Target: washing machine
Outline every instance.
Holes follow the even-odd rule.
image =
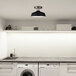
[[[36,63],[18,63],[17,66],[17,75],[15,76],[38,76],[38,64]]]
[[[60,63],[40,63],[39,66],[39,76],[59,76],[60,72]]]

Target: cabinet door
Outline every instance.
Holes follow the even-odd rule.
[[[59,76],[59,64],[53,63],[42,63],[44,64],[39,64],[39,76]]]
[[[13,63],[0,63],[0,76],[16,76],[16,71],[15,67]]]
[[[60,76],[76,76],[76,63],[61,63],[60,66]]]

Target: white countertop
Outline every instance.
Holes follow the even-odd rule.
[[[16,59],[4,60],[0,60],[0,62],[76,62],[76,57],[19,57]]]

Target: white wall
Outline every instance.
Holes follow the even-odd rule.
[[[4,32],[0,32],[0,59],[6,57],[7,57],[7,42],[6,33]]]
[[[64,20],[51,20],[53,21],[49,20],[9,20],[5,21],[7,22],[5,27],[9,25],[9,24],[13,26],[12,27],[13,29],[17,28],[15,29],[20,30],[22,26],[28,27],[32,27],[32,28],[36,26],[39,27],[39,30],[48,30],[46,31],[52,30],[56,30],[56,25],[59,24],[72,24],[72,26],[76,26],[76,21]]]
[[[0,18],[0,30],[1,32],[4,28],[6,22],[5,21],[3,18]]]
[[[5,36],[7,36],[5,32],[3,32],[3,28],[5,24],[5,20],[0,18],[0,59],[6,57],[7,55],[7,37]]]
[[[61,32],[63,33],[59,32],[61,33],[56,32],[58,33],[54,32],[46,33],[39,33],[31,32],[33,33],[27,32],[21,32],[23,33],[17,32],[12,32],[7,34],[8,36],[7,35],[8,45],[8,57],[10,53],[15,47],[16,52],[16,56],[24,57],[28,56],[26,57],[40,57],[38,56],[43,57],[66,57],[64,56],[69,57],[76,57],[76,33],[67,33]]]
[[[8,33],[7,36],[7,40],[8,46],[7,51],[8,49],[8,57],[10,53],[15,47],[16,52],[16,56],[22,56],[20,57],[24,56],[31,57],[32,55],[32,57],[36,56],[35,57],[39,56],[44,57],[44,56],[49,57],[53,57],[53,56],[57,57],[68,56],[75,57],[76,55],[76,33],[25,33],[27,32],[23,33],[24,32],[20,33],[12,32],[13,33]],[[21,26],[28,26],[26,27],[32,26],[30,27],[38,26],[39,28],[39,30],[55,30],[56,28],[56,24],[73,24],[71,25],[76,26],[76,21],[62,20],[56,21],[52,21],[48,20],[50,21],[44,20],[46,21],[40,20],[7,20],[7,24],[5,25],[7,25],[11,24],[13,28],[14,28],[16,25],[18,30],[19,28],[20,30]]]
[[[7,25],[10,25],[8,24],[12,25],[12,29],[13,28],[17,27],[18,30],[21,29],[22,26],[29,27],[35,27],[35,26],[39,27],[39,30],[55,30],[56,28],[55,23],[53,23],[50,21],[38,20],[7,20]]]

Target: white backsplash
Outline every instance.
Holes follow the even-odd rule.
[[[54,32],[46,33],[37,33],[33,32],[35,33],[31,32],[33,33],[26,32],[22,33],[24,32],[12,32],[7,34],[8,52],[8,57],[10,53],[15,47],[15,50],[16,56],[23,57],[76,57],[76,33],[65,33],[67,32],[63,33],[65,32],[60,33],[62,32],[58,33]]]
[[[0,59],[6,57],[7,57],[7,36],[5,32],[1,32],[0,30]]]

